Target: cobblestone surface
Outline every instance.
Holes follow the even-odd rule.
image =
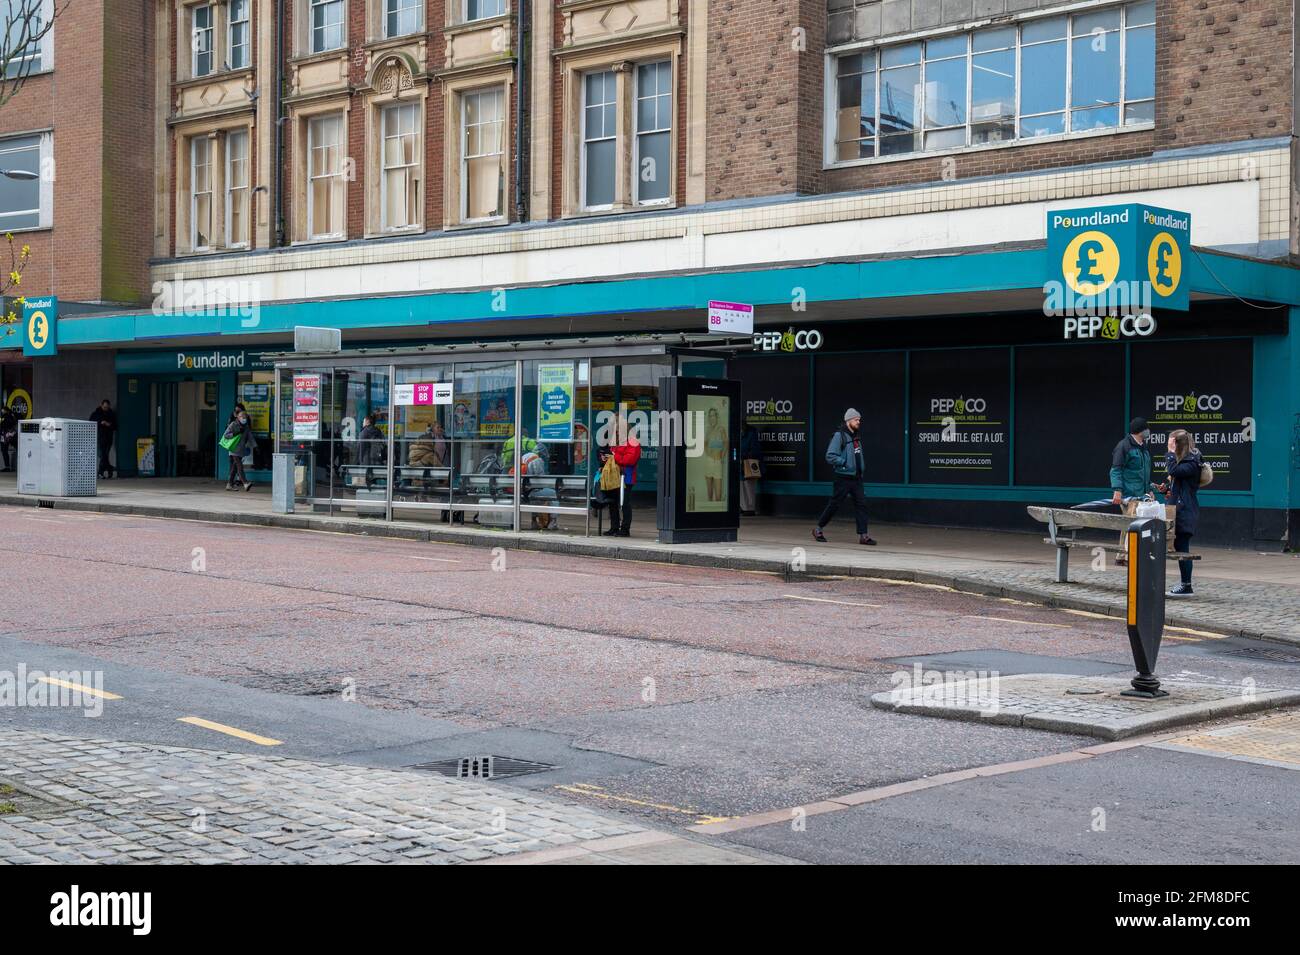
[[[412,772],[387,771],[282,758],[88,739],[0,728],[0,782],[24,794],[11,811],[0,813],[0,863],[465,863],[646,833],[646,829],[531,793]]]

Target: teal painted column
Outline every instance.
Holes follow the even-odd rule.
[[[1300,437],[1300,335],[1296,334],[1296,324],[1300,319],[1300,307],[1291,310],[1289,334],[1260,336],[1254,340],[1254,356],[1252,410],[1256,423],[1256,440],[1253,452],[1253,480],[1254,504],[1257,509],[1294,510],[1300,507],[1300,453],[1295,444]]]
[[[232,409],[237,400],[237,370],[223,370],[218,373],[218,397],[216,438],[218,442],[224,433]],[[229,455],[218,443],[216,448],[216,459],[215,478],[228,482],[230,476]]]

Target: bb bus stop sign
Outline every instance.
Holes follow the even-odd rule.
[[[1167,697],[1154,673],[1163,632],[1165,611],[1166,549],[1166,530],[1164,519],[1148,518],[1132,522],[1126,533],[1128,556],[1127,603],[1127,628],[1137,676],[1132,680],[1132,689],[1123,691],[1122,695],[1146,698]]]

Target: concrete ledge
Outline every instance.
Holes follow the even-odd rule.
[[[1006,677],[990,674],[987,678],[900,688],[871,695],[871,705],[890,712],[1011,726],[1088,736],[1111,741],[1220,718],[1300,704],[1300,690],[1283,689],[1243,691],[1243,687],[1179,681],[1162,684],[1170,696],[1150,700],[1121,696],[1130,687],[1127,677],[1084,677],[1061,674],[1025,674]]]

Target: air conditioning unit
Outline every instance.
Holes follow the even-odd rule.
[[[58,497],[95,496],[97,492],[97,424],[91,421],[75,419],[47,418],[20,422],[18,439],[18,493]]]

